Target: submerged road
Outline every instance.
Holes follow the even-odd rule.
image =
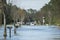
[[[60,28],[59,28],[55,26],[42,26],[44,25],[40,26],[31,26],[23,25],[17,29],[17,33],[18,34],[14,35],[14,28],[12,28],[11,39],[9,36],[9,29],[7,29],[7,36],[6,40],[60,40]],[[4,40],[3,34],[4,30],[4,28],[2,26],[0,29],[0,40]]]

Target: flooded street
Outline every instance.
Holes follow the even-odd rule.
[[[60,40],[60,27],[57,26],[60,26],[60,0],[0,0],[0,40]]]
[[[14,35],[14,28],[12,28],[11,39],[9,36],[9,29],[7,29],[7,39],[5,40],[60,40],[60,29],[55,26],[31,26],[23,25],[17,29],[17,33],[18,34]],[[4,28],[2,28],[4,27],[0,28],[0,40],[4,40],[3,33],[4,32]]]

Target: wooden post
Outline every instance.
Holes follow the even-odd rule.
[[[16,34],[16,27],[14,25],[14,34]]]

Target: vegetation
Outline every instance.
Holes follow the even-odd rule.
[[[39,10],[38,11],[34,9],[27,9],[27,10],[19,8],[15,5],[9,4],[7,4],[7,10],[6,17],[7,25],[9,23],[13,23],[14,21],[18,22],[16,21],[22,21],[23,22],[24,20],[25,23],[28,22],[36,21],[38,25],[39,24],[42,24],[43,23],[42,19],[43,21],[43,17],[45,17],[45,24],[51,24],[49,25],[56,24],[54,25],[59,24],[60,24],[60,7],[59,9],[60,5],[60,0],[51,0],[49,3],[44,6]]]
[[[60,5],[60,0],[51,0],[50,2],[43,7],[40,11],[40,13],[44,15],[46,19],[46,23],[51,24],[60,24],[60,17],[59,19],[60,15],[60,8],[58,7],[60,7],[59,3]]]

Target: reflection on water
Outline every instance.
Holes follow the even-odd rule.
[[[18,34],[14,35],[14,27],[12,30],[12,35],[11,33],[12,37],[10,39],[9,37],[9,30],[7,28],[7,35],[8,35],[6,40],[60,40],[60,29],[55,26],[27,26],[25,25],[17,29],[17,33]],[[4,30],[3,26],[1,29],[0,27],[0,40],[4,40],[3,34]]]

